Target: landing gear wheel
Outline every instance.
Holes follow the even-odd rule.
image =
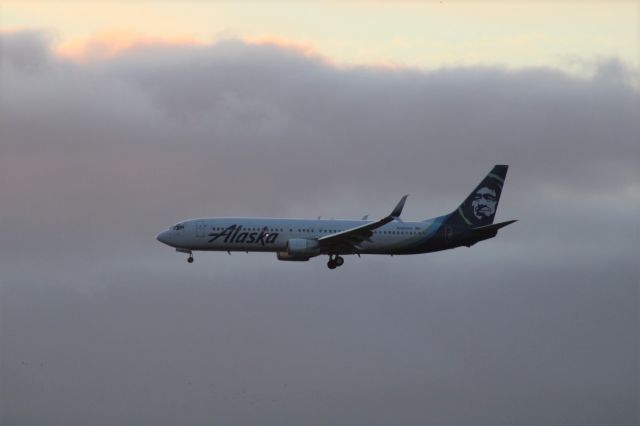
[[[330,256],[329,254],[329,260],[327,264],[328,268],[330,269],[334,269],[344,264],[344,258],[336,254],[336,255],[331,254]]]
[[[194,262],[194,258],[191,256],[189,256],[187,260],[189,262],[187,263],[192,263]]]

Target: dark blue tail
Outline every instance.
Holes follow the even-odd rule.
[[[463,228],[466,227],[475,228],[492,224],[495,216],[508,169],[508,165],[495,165],[489,173],[457,209],[456,211],[452,213],[446,221],[447,224],[456,225]]]

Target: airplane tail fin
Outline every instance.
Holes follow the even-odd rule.
[[[494,218],[498,205],[508,169],[508,165],[495,165],[493,168],[474,190],[450,216],[447,222],[456,222],[463,226],[474,228],[493,224]]]

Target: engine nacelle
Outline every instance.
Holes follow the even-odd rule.
[[[306,256],[292,255],[285,251],[280,251],[278,252],[277,253],[277,259],[281,261],[307,261],[311,258],[308,256]]]
[[[320,250],[318,241],[309,239],[299,238],[296,238],[287,240],[287,253],[292,256],[309,257],[315,256],[320,254]]]

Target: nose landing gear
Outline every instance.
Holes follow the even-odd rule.
[[[193,255],[191,250],[187,249],[180,248],[176,248],[176,251],[181,253],[185,253],[189,255],[188,259],[187,260],[188,263],[193,263],[194,260]]]
[[[335,268],[343,265],[344,263],[344,258],[338,255],[329,255],[329,260],[326,266],[330,269],[335,269]]]

